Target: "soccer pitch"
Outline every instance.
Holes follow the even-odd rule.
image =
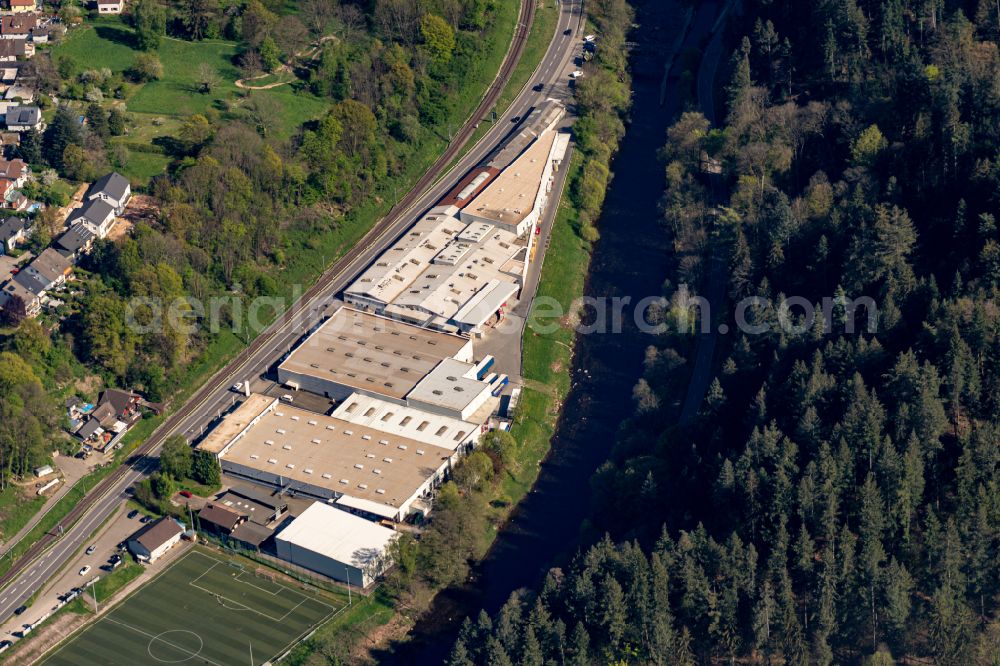
[[[192,550],[105,615],[66,642],[42,662],[47,666],[166,664],[207,664],[217,666],[244,664],[258,666],[281,655],[285,650],[338,609],[298,590],[255,575],[226,560],[200,550]]]

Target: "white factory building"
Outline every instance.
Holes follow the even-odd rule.
[[[344,306],[308,336],[278,366],[278,380],[289,388],[306,390],[342,402],[355,393],[473,423],[485,423],[498,405],[500,393],[508,381],[508,376],[490,372],[494,359],[489,356],[477,362],[473,360],[472,339],[428,328],[424,328]]]
[[[379,430],[386,433],[453,450],[474,448],[484,429],[483,425],[390,402],[359,393],[353,394],[338,405],[330,415],[345,421]]]
[[[523,122],[524,128],[501,145],[484,163],[470,172],[438,205],[427,212],[344,291],[344,299],[353,305],[424,327],[473,335],[501,320],[524,285],[535,227],[549,198],[556,168],[564,161],[570,136],[557,130],[565,109],[558,102],[549,102],[533,110]]]
[[[344,291],[344,299],[350,303],[406,322],[452,332],[468,332],[488,323],[521,288],[526,270],[527,242],[512,231],[492,224],[464,222],[457,218],[458,208],[450,206],[433,208]]]
[[[289,492],[333,502],[344,509],[371,518],[399,521],[414,513],[425,515],[430,511],[428,500],[461,452],[450,446],[441,446],[294,407],[267,396],[252,394],[199,443],[197,448],[215,455],[225,473]],[[451,434],[462,441],[466,434]]]
[[[390,566],[389,548],[396,535],[395,531],[316,501],[275,536],[277,555],[282,559],[330,578],[358,586],[367,587]]]

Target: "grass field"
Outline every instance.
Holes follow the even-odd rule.
[[[152,144],[158,137],[175,136],[183,119],[193,114],[204,114],[210,107],[228,116],[239,116],[242,105],[254,97],[270,98],[274,102],[275,126],[272,131],[279,138],[287,138],[306,121],[320,117],[330,107],[328,102],[304,90],[296,90],[287,85],[267,90],[240,90],[234,84],[240,73],[232,61],[239,47],[235,42],[219,40],[191,42],[165,37],[155,53],[163,65],[163,78],[148,83],[131,85],[125,104],[131,115],[129,133],[122,142]],[[70,58],[80,70],[107,68],[114,72],[122,72],[131,68],[138,54],[133,30],[115,18],[103,18],[71,30],[63,41],[52,48],[53,58]],[[170,159],[167,155],[133,150],[123,170],[126,175],[143,182],[164,171]],[[210,65],[218,74],[220,81],[210,92],[201,92],[198,71],[202,63]]]
[[[40,663],[50,666],[106,666],[142,664],[181,663],[227,666],[234,664],[260,665],[281,655],[312,629],[339,610],[314,596],[254,574],[202,549],[195,549],[129,597],[112,611],[94,622]]]

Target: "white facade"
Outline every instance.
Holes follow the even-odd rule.
[[[340,403],[330,416],[359,425],[363,425],[390,434],[452,450],[473,447],[477,444],[481,435],[482,425],[460,420],[449,416],[429,412],[379,399],[356,392]]]
[[[338,581],[367,587],[391,565],[388,550],[396,535],[395,531],[320,502],[316,502],[310,506],[287,527],[275,536],[278,557],[292,563],[306,568]]]

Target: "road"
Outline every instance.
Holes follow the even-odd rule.
[[[156,469],[158,450],[166,438],[176,433],[197,434],[233,403],[233,393],[228,389],[233,383],[262,376],[323,314],[328,304],[415,221],[417,215],[431,207],[512,130],[511,118],[524,115],[533,106],[547,98],[570,99],[569,78],[574,54],[579,51],[582,13],[580,0],[560,3],[560,14],[555,35],[534,76],[496,124],[448,170],[480,120],[488,114],[519,58],[529,26],[523,18],[532,14],[535,0],[522,0],[522,17],[509,55],[478,109],[454,138],[450,147],[420,181],[355,247],[323,273],[320,279],[291,308],[181,406],[138,448],[133,460],[103,481],[59,524],[64,534],[59,537],[59,528],[44,537],[0,579],[0,618],[6,618],[54,576],[98,527],[126,498],[126,489]],[[40,611],[26,613],[24,622],[32,622]],[[538,82],[544,83],[541,91],[533,90]]]

